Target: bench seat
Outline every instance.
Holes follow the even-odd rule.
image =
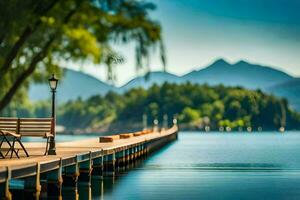
[[[121,138],[120,137],[119,135],[114,135],[110,136],[103,136],[99,138],[99,142],[102,143],[112,142],[117,140]]]

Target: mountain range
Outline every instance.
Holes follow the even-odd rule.
[[[91,96],[99,94],[104,96],[109,90],[114,90],[116,88],[94,77],[84,73],[68,69],[65,69],[64,78],[58,82],[57,97],[58,102],[65,102],[69,100],[77,99],[79,97],[86,99]],[[43,100],[50,98],[49,86],[45,83],[43,84],[34,84],[30,85],[29,92],[29,96],[30,100],[34,101]]]
[[[300,111],[300,78],[294,78],[290,80],[282,83],[277,84],[268,88],[268,92],[269,92],[275,95],[287,98],[289,102],[292,107],[293,108],[299,111]]]
[[[248,63],[244,61],[240,61],[234,64],[230,64],[221,58],[209,66],[203,69],[197,71],[193,71],[183,76],[183,80],[192,82],[197,83],[207,83],[211,85],[222,84],[230,86],[237,86],[237,85],[252,89],[262,88],[266,88],[275,84],[287,81],[292,79],[291,76],[281,71],[269,67],[258,65]]]
[[[132,88],[140,87],[147,88],[154,84],[161,84],[165,82],[176,83],[190,82],[195,83],[206,83],[210,85],[222,84],[226,86],[241,86],[250,89],[260,89],[266,92],[279,96],[287,98],[294,109],[300,110],[300,100],[297,99],[300,97],[300,78],[296,78],[284,72],[274,68],[250,63],[242,61],[232,64],[228,63],[223,59],[219,59],[210,65],[202,69],[193,71],[182,76],[178,76],[167,72],[158,71],[148,73],[147,78],[144,76],[139,76],[131,80],[127,83],[120,87],[114,87],[91,76],[77,71],[66,69],[65,77],[63,79],[60,83],[58,92],[63,91],[64,95],[58,95],[58,102],[65,102],[80,97],[84,99],[97,94],[103,95],[110,91],[122,93]],[[47,84],[33,84],[30,86],[29,95],[30,99],[35,101],[45,99],[49,97],[44,95],[50,93]]]

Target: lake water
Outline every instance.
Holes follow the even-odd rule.
[[[164,147],[130,170],[120,174],[113,178],[107,178],[103,180],[93,180],[92,187],[90,188],[79,186],[79,199],[112,200],[116,199],[135,200],[185,199],[189,200],[196,199],[223,200],[243,200],[264,199],[262,200],[300,199],[300,132],[274,133],[211,133],[189,132],[180,132],[178,140]],[[58,136],[57,141],[66,141],[78,138],[74,136]],[[63,199],[73,199],[68,195],[63,193]]]
[[[162,199],[208,199],[212,200],[225,199],[250,199],[270,199],[274,200],[281,199],[300,199],[300,133],[292,132],[283,134],[277,133],[234,133],[230,134],[224,133],[215,133],[181,132],[177,141],[167,146],[146,159],[139,167],[131,170],[112,181],[107,180],[101,183],[101,187],[96,182],[93,186],[91,195],[92,199],[123,199],[134,200],[139,199],[143,200]],[[103,188],[101,192],[94,188]]]

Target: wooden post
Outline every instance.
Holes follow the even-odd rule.
[[[123,150],[118,149],[118,152],[116,152],[116,162],[115,167],[118,168],[122,167],[123,166],[124,152]]]
[[[145,142],[144,145],[144,154],[146,157],[149,153],[149,142]]]
[[[33,199],[35,198],[37,200],[39,199],[41,190],[40,177],[40,164],[38,161],[36,164],[36,172],[35,176],[32,176],[24,179],[24,187],[25,199]]]
[[[92,190],[91,185],[86,185],[86,187],[79,187],[78,190],[78,194],[80,198],[80,199],[84,199],[91,200],[92,198]],[[83,182],[79,182],[80,186],[82,183]]]
[[[138,157],[138,146],[137,144],[134,148],[134,161],[136,161]]]
[[[92,191],[92,197],[93,197],[99,200],[103,200],[104,198],[104,183],[103,179],[94,179],[93,177],[92,181],[93,183],[93,187],[91,187]]]
[[[78,176],[80,175],[78,164],[78,158],[76,155],[76,161],[74,165],[68,166],[64,168],[63,181],[63,187],[66,188],[70,188],[78,190],[77,189]]]
[[[121,164],[122,162],[121,167],[125,167],[126,165],[126,150],[123,149],[122,152],[122,160]]]
[[[92,165],[92,153],[90,150],[89,155],[89,160],[84,162],[81,162],[79,165],[79,170],[80,174],[78,180],[79,180],[79,184],[82,185],[89,186],[91,185],[91,181]]]
[[[101,150],[101,156],[99,157],[94,158],[92,162],[92,169],[93,167],[92,174],[92,178],[95,179],[95,178],[98,179],[103,177],[103,158],[104,152],[102,148]]]
[[[142,146],[141,142],[138,146],[138,158],[140,158],[142,154]]]
[[[9,187],[9,183],[11,179],[11,171],[9,167],[7,167],[6,170],[7,174],[6,175],[5,182],[0,184],[0,199],[7,200],[11,200],[12,198],[12,196],[9,189],[10,189]]]
[[[140,158],[143,158],[144,154],[144,143],[145,142],[141,143],[140,148]]]
[[[52,197],[61,196],[61,192],[63,180],[62,173],[62,158],[60,158],[59,165],[58,169],[55,170],[47,173],[46,175],[47,185],[47,196]]]
[[[128,146],[126,150],[125,149],[126,153],[126,165],[129,165],[130,163],[130,149]]]
[[[90,150],[89,156],[89,160],[86,161],[79,164],[79,168],[80,174],[78,180],[78,184],[81,186],[78,188],[78,192],[80,199],[92,199],[91,178],[92,173],[93,169],[92,167],[93,163],[92,157],[92,153]],[[85,187],[82,187],[83,186]]]
[[[120,150],[122,151],[117,152],[116,157],[116,169],[118,173],[121,173],[126,170],[125,168],[127,163],[126,162],[126,150],[124,149]]]
[[[135,154],[135,147],[134,146],[130,148],[130,158],[131,162],[134,162],[135,156],[134,158]]]
[[[115,160],[116,162],[115,152],[112,153],[104,156],[104,164],[103,162],[104,168],[104,174],[102,175],[107,176],[114,176],[115,174]]]
[[[102,178],[103,174],[103,154],[102,152],[102,156],[94,159],[92,163],[93,170],[92,171],[92,178]]]

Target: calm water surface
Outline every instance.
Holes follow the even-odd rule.
[[[190,199],[228,200],[236,199],[240,200],[267,199],[277,200],[286,199],[300,199],[300,132],[291,132],[283,134],[275,133],[231,133],[233,134],[221,133],[181,132],[177,141],[175,141],[146,159],[146,160],[134,168],[113,178],[107,178],[104,180],[93,180],[92,188],[79,187],[79,199],[102,199],[106,200],[117,199],[139,200],[166,199]],[[58,140],[66,141],[75,137],[62,136],[66,138],[59,137]],[[67,195],[63,195],[63,199],[72,199]]]

